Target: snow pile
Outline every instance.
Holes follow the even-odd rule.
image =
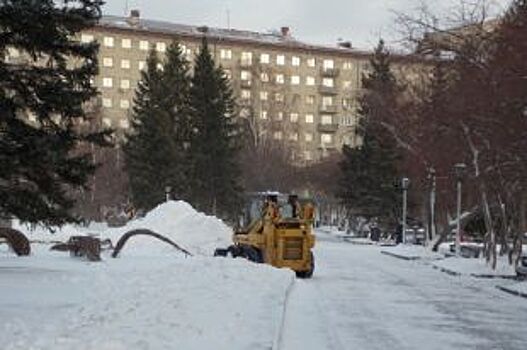
[[[382,250],[382,252],[399,257],[410,260],[415,260],[419,259],[428,260],[437,260],[445,258],[443,255],[432,251],[428,248],[420,245],[402,244],[392,247],[387,247]]]
[[[434,263],[435,267],[457,274],[483,277],[496,277],[505,276],[512,277],[516,275],[515,268],[508,263],[508,257],[498,257],[496,270],[493,270],[491,266],[487,264],[486,259],[476,258],[449,257],[449,258]]]
[[[499,288],[513,294],[519,295],[524,297],[527,298],[527,281],[523,281],[521,282],[516,282],[504,285],[501,285],[497,288]]]
[[[117,259],[107,259],[102,263],[89,263],[70,258],[66,255],[48,251],[46,246],[36,245],[35,254],[26,258],[0,256],[0,318],[0,343],[3,350],[38,349],[42,350],[145,349],[270,349],[279,328],[287,289],[294,279],[294,274],[289,270],[254,264],[242,259],[199,257],[176,259],[170,256],[142,256]]]
[[[219,219],[215,217],[206,215],[197,211],[189,204],[183,201],[170,201],[162,204],[152,210],[143,218],[136,219],[119,228],[110,228],[105,224],[93,223],[86,227],[71,225],[66,225],[51,232],[41,227],[31,228],[15,222],[14,228],[24,232],[30,240],[40,242],[67,241],[72,235],[93,235],[103,239],[110,238],[115,243],[126,232],[136,229],[147,229],[165,236],[192,253],[200,255],[211,255],[216,247],[226,247],[231,241],[232,229]],[[174,254],[174,248],[152,237],[138,236],[130,238],[123,250],[123,254],[156,254],[163,253]]]

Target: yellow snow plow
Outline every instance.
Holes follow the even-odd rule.
[[[250,220],[250,224],[236,231],[233,236],[233,244],[227,248],[219,248],[214,251],[214,256],[223,256],[242,257],[257,263],[265,263],[279,268],[286,267],[294,270],[298,278],[309,278],[313,275],[315,264],[312,249],[315,243],[315,237],[312,230],[314,215],[314,207],[311,202],[305,201],[302,205],[296,195],[289,195],[285,203],[284,196],[277,193],[265,193],[254,195],[246,211],[246,217]]]

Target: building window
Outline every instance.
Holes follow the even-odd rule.
[[[128,109],[130,107],[130,103],[129,100],[125,99],[121,99],[120,102],[120,108],[123,109]]]
[[[241,64],[244,65],[252,65],[252,52],[242,52],[241,57]]]
[[[103,87],[108,88],[112,88],[113,86],[113,78],[109,77],[104,77],[103,80]]]
[[[331,143],[333,138],[331,134],[323,133],[321,135],[321,142],[327,144],[327,143]]]
[[[276,83],[279,84],[284,84],[285,78],[284,79],[284,74],[277,74],[276,77]]]
[[[323,78],[323,80],[322,84],[327,87],[334,87],[334,79],[332,78]]]
[[[156,68],[160,71],[163,71],[164,69],[164,68],[162,63],[157,63],[157,64]]]
[[[305,141],[308,142],[312,142],[313,138],[313,134],[309,132],[305,133]]]
[[[220,52],[220,58],[224,60],[230,60],[232,57],[232,51],[229,49],[221,49]]]
[[[333,106],[333,97],[331,96],[323,96],[322,99],[322,105],[325,106]]]
[[[232,74],[231,70],[227,69],[224,69],[224,73],[226,77],[230,80],[232,80]]]
[[[260,100],[265,101],[269,100],[268,99],[268,92],[266,91],[260,91]]]
[[[276,120],[278,121],[282,121],[283,119],[283,112],[281,111],[279,111],[276,116]]]
[[[294,85],[299,85],[300,83],[300,76],[296,75],[292,75],[294,76],[291,76],[291,84]]]
[[[346,89],[350,89],[351,87],[351,83],[353,82],[349,81],[343,81],[343,88]]]
[[[308,67],[315,67],[316,63],[315,58],[309,58],[308,57],[307,62]]]
[[[285,65],[285,56],[283,55],[277,55],[276,60],[277,65]]]
[[[352,99],[350,98],[343,98],[342,101],[342,105],[344,109],[350,109],[352,106]]]
[[[103,107],[107,108],[111,108],[113,104],[111,98],[104,98],[103,97],[102,102]]]
[[[247,100],[251,98],[251,91],[249,90],[244,89],[242,90],[241,91],[241,98],[245,100]]]
[[[275,131],[273,134],[274,139],[279,140],[283,139],[282,138],[282,132],[280,131]]]
[[[130,60],[126,59],[122,59],[121,62],[121,68],[124,69],[130,69]]]
[[[146,61],[139,61],[138,64],[138,69],[141,70],[141,71],[146,69]]]
[[[131,49],[132,45],[132,43],[131,39],[125,38],[124,38],[121,40],[121,44],[122,48],[129,49]]]
[[[305,117],[305,122],[309,124],[315,123],[314,122],[314,115],[312,114],[306,114]]]
[[[349,115],[346,115],[341,117],[341,124],[346,126],[350,126],[354,125],[354,120],[353,116]]]
[[[260,78],[262,82],[269,82],[269,77],[268,73],[264,72],[263,71],[260,75]]]
[[[240,76],[241,80],[248,81],[252,80],[251,79],[251,72],[249,71],[242,70]]]
[[[130,80],[126,79],[121,79],[120,86],[121,89],[126,90],[130,89]]]
[[[334,69],[334,61],[330,59],[326,59],[324,60],[323,61],[323,69],[325,70]]]
[[[94,36],[90,34],[81,34],[81,42],[84,43],[90,43],[94,41]]]
[[[114,45],[114,38],[112,37],[104,37],[103,42],[104,46],[107,47],[113,47]]]
[[[111,120],[110,118],[106,118],[106,117],[102,119],[102,121],[104,125],[104,126],[109,127],[111,127],[112,123],[111,124]]]
[[[262,110],[260,113],[260,118],[264,120],[267,120],[268,118],[268,112],[266,110]]]
[[[332,116],[330,115],[322,115],[321,118],[321,124],[324,125],[331,125],[333,123]]]
[[[157,42],[156,45],[156,51],[159,52],[165,52],[166,50],[166,43],[162,42]]]
[[[300,57],[296,56],[293,56],[292,59],[292,66],[300,66]]]
[[[306,104],[309,105],[314,105],[315,103],[315,96],[313,95],[310,95],[306,96]]]
[[[351,70],[352,68],[352,62],[350,61],[345,61],[343,64],[343,69],[346,70]]]
[[[314,86],[315,84],[315,78],[312,76],[307,76],[306,79],[306,85],[309,86]]]
[[[291,113],[290,116],[290,122],[295,123],[299,122],[298,121],[298,113]]]
[[[270,55],[265,53],[262,53],[260,56],[260,63],[263,64],[269,64],[270,62]]]
[[[298,141],[298,133],[296,132],[292,132],[291,134],[290,132],[289,139],[292,141]]]
[[[103,66],[106,67],[113,67],[113,58],[111,57],[103,57]]]
[[[128,129],[129,127],[129,121],[126,119],[121,119],[120,122],[120,127],[124,129]]]
[[[275,95],[275,101],[278,102],[284,102],[284,95],[282,93],[278,92],[276,92]]]
[[[304,159],[307,161],[311,161],[312,159],[311,151],[306,150],[305,152],[304,150]]]
[[[139,43],[139,46],[140,50],[144,51],[148,51],[149,49],[149,42],[145,40],[141,40]]]

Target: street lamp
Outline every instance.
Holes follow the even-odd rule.
[[[403,193],[403,199],[402,220],[402,240],[403,244],[406,244],[406,235],[407,213],[407,192],[409,185],[410,181],[408,178],[404,177],[401,182]]]
[[[433,240],[436,234],[435,217],[436,188],[436,170],[431,166],[428,170],[428,174],[430,182],[430,217],[429,230],[427,233],[426,238],[427,244],[429,240]]]
[[[170,194],[172,190],[171,186],[166,186],[165,189],[166,202],[170,201]]]
[[[454,165],[457,184],[457,211],[456,230],[456,234],[455,247],[456,255],[460,255],[461,231],[461,210],[462,188],[462,179],[466,168],[466,164],[462,163],[458,163]]]

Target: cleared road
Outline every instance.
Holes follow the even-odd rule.
[[[298,280],[291,291],[286,310],[284,326],[279,349],[291,350],[354,349],[368,350],[405,349],[479,349],[527,349],[527,300],[505,294],[494,288],[496,281],[450,276],[433,269],[422,262],[405,261],[380,254],[380,247],[355,245],[333,241],[328,237],[323,236],[318,239],[316,250],[317,269],[312,280]]]

